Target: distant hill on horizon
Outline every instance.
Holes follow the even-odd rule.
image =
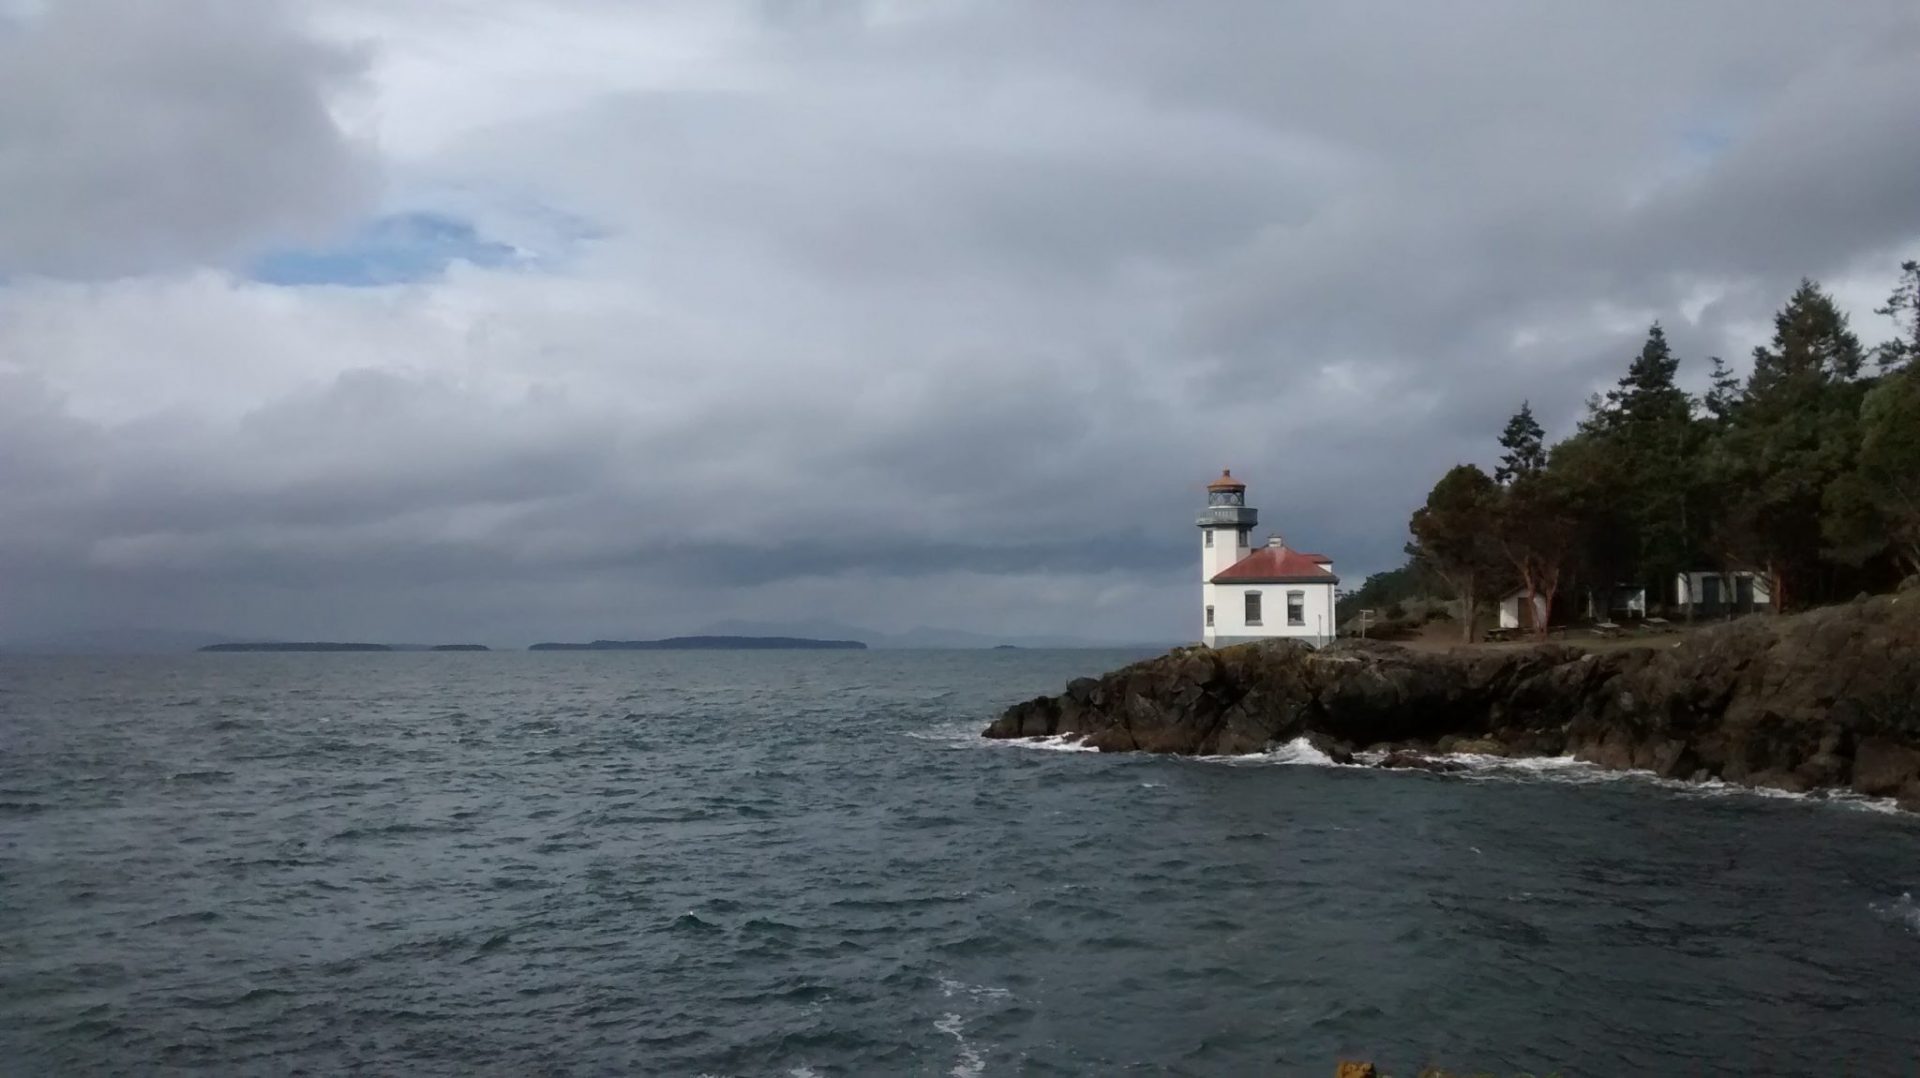
[[[1005,647],[1025,649],[1116,649],[1163,648],[1192,641],[1145,638],[1125,641],[1025,634],[992,634],[925,626],[889,633],[823,619],[780,622],[734,619],[702,626],[694,633],[666,640],[698,640],[702,638],[768,638],[862,645],[874,649],[983,650]],[[190,630],[109,628],[0,639],[0,655],[155,655],[195,653],[219,647],[220,651],[287,651],[316,649],[291,646],[303,643],[268,636]],[[475,651],[520,648],[527,637],[509,632],[497,634],[495,644],[427,644],[389,641],[376,646],[390,651]],[[550,642],[534,646],[543,650],[632,650],[625,645],[652,647],[719,648],[713,644],[666,645],[657,640],[622,641],[607,639],[586,643]]]
[[[587,643],[539,643],[529,646],[529,651],[548,651],[683,650],[864,650],[868,645],[858,640],[834,640],[784,636],[695,635],[651,640],[597,640]]]

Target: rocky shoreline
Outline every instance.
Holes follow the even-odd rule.
[[[1062,693],[1013,705],[984,732],[990,738],[1070,737],[1098,750],[1205,755],[1256,754],[1301,737],[1340,762],[1369,750],[1380,755],[1377,766],[1451,770],[1443,754],[1461,752],[1508,756],[1572,756],[1605,768],[1646,770],[1669,779],[1727,782],[1797,791],[1846,789],[1920,810],[1920,585],[1911,580],[1898,592],[1786,617],[1756,616],[1696,631],[1657,646],[1596,653],[1553,643],[1515,650],[1469,649],[1430,655],[1379,642],[1343,641],[1320,650],[1280,640],[1225,648],[1186,647],[1095,678],[1076,679]]]

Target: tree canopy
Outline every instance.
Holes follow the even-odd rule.
[[[1568,438],[1553,444],[1526,400],[1498,435],[1499,457],[1492,477],[1469,463],[1448,469],[1410,520],[1409,555],[1472,608],[1490,588],[1514,584],[1549,605],[1571,585],[1599,597],[1617,585],[1648,589],[1655,603],[1694,601],[1667,587],[1684,573],[1754,573],[1764,578],[1775,609],[1845,597],[1864,586],[1891,583],[1900,572],[1920,574],[1920,361],[1920,263],[1908,260],[1882,313],[1894,319],[1900,334],[1869,354],[1836,303],[1817,283],[1804,279],[1775,316],[1770,341],[1755,349],[1744,379],[1717,355],[1698,399],[1681,386],[1681,364],[1660,324],[1655,323],[1613,387],[1589,400],[1588,413]]]

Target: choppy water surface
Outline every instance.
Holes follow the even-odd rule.
[[[158,1071],[665,1074],[1329,1074],[1337,1056],[1574,1074],[1915,1074],[1920,1053],[1920,820],[1860,806],[1675,789],[1554,769],[1449,777],[1310,766],[1114,757],[982,743],[976,733],[999,707],[1129,657],[1090,652],[260,655],[0,660],[0,1055],[5,1073]]]

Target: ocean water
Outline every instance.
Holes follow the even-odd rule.
[[[1477,1072],[1582,1075],[1920,1074],[1920,819],[1866,803],[1679,788],[1554,762],[1444,776],[1328,766],[1297,745],[1251,761],[1153,759],[984,742],[976,734],[1001,706],[1135,657],[1120,652],[881,652],[237,655],[0,661],[0,1073],[899,1075],[1330,1074],[1339,1057],[1368,1057],[1405,1074],[1430,1061]]]

